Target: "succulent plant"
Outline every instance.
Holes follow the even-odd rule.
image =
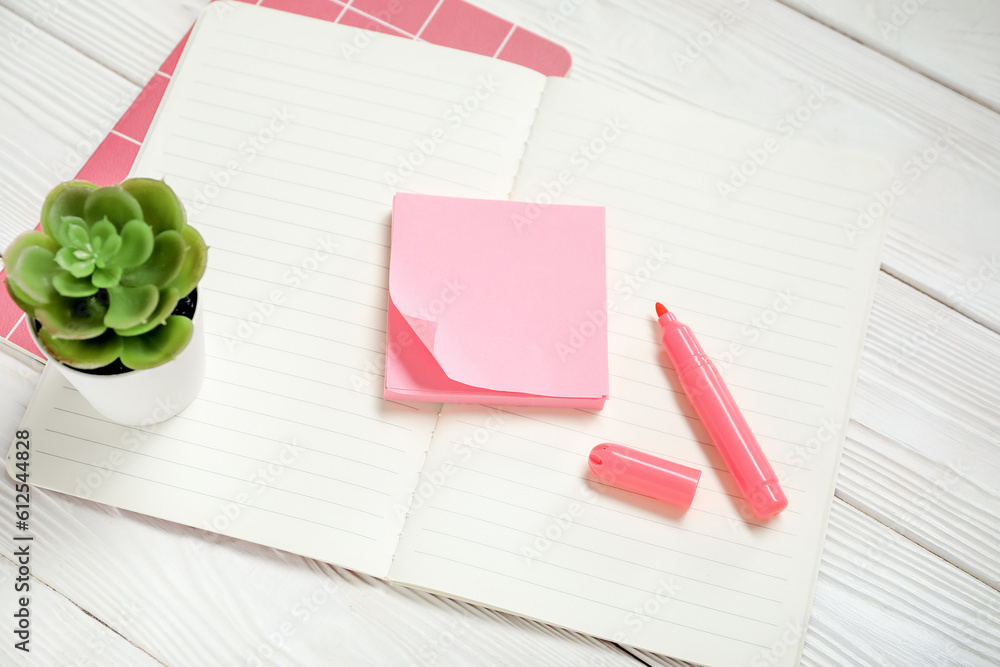
[[[100,187],[84,181],[71,181],[58,185],[48,194],[41,211],[41,231],[27,231],[15,239],[2,256],[7,270],[6,288],[17,305],[41,325],[37,335],[52,357],[72,367],[86,370],[104,367],[118,359],[127,369],[153,368],[174,358],[186,347],[194,328],[190,318],[172,314],[180,300],[193,291],[205,270],[208,249],[199,233],[186,222],[185,209],[173,191],[162,181],[135,177],[112,187]]]

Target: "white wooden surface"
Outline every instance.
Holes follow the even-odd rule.
[[[640,92],[654,98],[680,97],[769,129],[822,85],[829,94],[797,134],[822,142],[875,152],[894,166],[907,187],[892,217],[802,663],[807,664],[1000,664],[1000,190],[1000,5],[985,1],[910,0],[920,7],[893,32],[876,23],[904,1],[771,0],[475,0],[481,6],[564,44],[574,55],[573,77]],[[8,628],[13,607],[12,529],[0,530],[0,624],[0,665],[424,665],[519,664],[596,665],[677,664],[672,661],[517,618],[392,586],[309,560],[52,493],[36,492],[31,507],[35,533],[32,655],[14,652]],[[42,197],[107,129],[193,20],[205,0],[0,0],[0,246],[32,223]],[[9,351],[0,354],[0,434],[13,433],[37,380],[39,365]],[[733,18],[690,62],[678,66],[676,58],[728,9]],[[951,128],[957,139],[913,180],[913,159]],[[0,526],[12,526],[14,493],[6,476],[0,482]]]

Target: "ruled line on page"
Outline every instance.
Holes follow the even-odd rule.
[[[659,183],[667,183],[677,188],[710,196],[714,199],[720,199],[719,193],[668,179],[660,175],[654,177],[649,174],[616,168],[614,163],[595,161],[595,165],[601,165],[608,168],[644,176],[655,180]],[[840,223],[791,212],[786,209],[770,207],[742,200],[733,200],[730,205],[756,208],[785,216],[796,217],[823,225],[840,227]],[[610,150],[648,159],[660,164],[670,164],[659,159],[657,155],[616,143]],[[831,203],[824,199],[818,199],[776,191],[777,194],[803,200],[808,203],[826,206],[844,211],[855,212],[854,208]],[[546,132],[552,132],[569,136],[581,141],[586,141],[591,138],[552,128],[546,128]],[[578,179],[604,183],[602,181],[578,174]],[[623,190],[637,195],[644,192],[622,188]],[[561,166],[541,165],[558,171]],[[774,228],[757,225],[759,228],[780,231]],[[559,150],[540,148],[552,152],[565,153]],[[849,246],[836,245],[835,247],[849,250]],[[730,164],[738,162],[739,158],[734,158]],[[813,240],[803,235],[798,238]]]
[[[783,359],[791,359],[828,369],[833,368],[833,364],[805,357],[801,357],[784,352],[747,343],[740,345],[749,350],[754,350],[764,354],[776,355]],[[642,345],[655,356],[659,349],[659,343],[648,338],[617,330],[609,326],[608,335],[629,339]],[[732,342],[727,339],[713,334],[699,335],[699,340],[714,340],[724,345]],[[734,361],[731,365],[735,366],[753,368],[744,364],[738,364]],[[628,357],[638,361],[638,357]],[[713,356],[709,351],[709,357]],[[646,319],[640,317],[637,319]]]
[[[678,525],[661,522],[639,515],[629,515],[638,520],[653,524],[660,528],[664,528],[674,531],[695,535],[712,540],[724,542],[737,547],[759,552],[780,558],[791,559],[790,554],[766,549],[735,540],[730,540],[708,532],[701,532],[684,528]],[[539,510],[493,496],[474,492],[452,485],[440,487],[442,490],[474,496],[484,500],[540,515],[550,519],[554,519],[559,517]],[[605,507],[595,506],[599,509],[609,510]]]
[[[681,144],[669,138],[650,133],[650,138],[666,144],[718,158],[727,162],[727,166],[732,166],[734,160],[742,160],[746,158],[741,155],[728,155],[706,151],[704,147]],[[783,172],[771,169],[777,174],[783,177],[794,178],[810,181],[824,186],[839,189],[866,197],[872,196],[869,191],[844,186],[826,181],[819,181],[803,177],[799,174]],[[559,108],[552,108],[549,113],[556,115],[562,115],[586,121],[593,124],[594,119],[580,116]],[[760,130],[761,138],[765,136],[764,132]],[[644,137],[648,135],[645,131]],[[657,160],[661,159],[656,155]]]
[[[603,419],[617,422],[656,433],[681,438],[692,437],[681,433],[675,433],[651,426],[635,423],[605,415],[595,411],[594,412],[577,409],[577,411],[589,414],[595,419]],[[500,412],[526,420],[556,427],[563,430],[586,436],[593,434],[593,429],[580,429],[571,427],[564,424],[555,424],[545,420],[509,410],[495,409]],[[794,445],[800,444],[798,442],[785,440],[777,437],[760,433],[761,437],[765,437],[769,440],[785,442]],[[705,466],[704,462],[682,458],[675,456],[676,460],[694,465]],[[708,467],[726,475],[730,474],[728,468],[723,465]],[[707,447],[716,448],[710,440],[700,440],[694,437],[694,442]],[[538,442],[508,432],[504,436],[536,443]],[[674,413],[683,418],[690,423],[700,423],[699,419],[688,417],[680,413]],[[787,490],[803,491],[786,485]],[[658,412],[667,412],[660,408],[650,408]],[[471,426],[468,422],[461,420],[456,421]],[[578,477],[578,475],[566,472],[573,477]],[[506,456],[497,452],[496,456]]]
[[[717,293],[697,289],[689,285],[685,285],[685,290],[697,294],[702,294],[711,298],[730,302],[742,306],[747,305],[747,300],[735,298]],[[841,327],[837,321],[832,322],[825,319],[820,319],[795,313],[790,311],[783,314],[783,316],[837,329]],[[628,269],[621,269],[608,263],[607,268],[620,274],[624,275],[628,273]],[[651,277],[644,282],[658,284],[668,287],[666,282],[657,278]],[[769,296],[780,290],[771,289]]]
[[[769,296],[774,294],[779,287],[775,285],[763,285],[759,283],[741,279],[737,279],[731,275],[711,271],[695,266],[691,266],[678,262],[676,257],[671,257],[668,264],[663,267],[675,271],[679,270],[691,272],[725,281],[733,284],[737,288],[756,288],[765,291]],[[610,256],[611,252],[634,256],[644,262],[650,260],[650,252],[647,248],[645,253],[632,249],[610,244],[605,247],[609,252],[608,269],[622,276],[630,275],[635,269],[635,263],[629,267],[619,267],[612,263]],[[795,298],[840,310],[847,308],[843,303],[819,298],[809,294],[798,294]]]
[[[674,206],[705,215],[768,231],[772,233],[800,239],[804,236],[788,231],[758,224],[739,217],[727,215],[714,211],[705,211],[701,208],[662,198],[646,195],[648,199],[653,199],[657,206]],[[662,214],[654,215],[630,209],[618,203],[606,204],[609,208],[661,223],[665,221],[682,229],[759,248],[767,247],[752,242],[748,242],[738,237],[715,233],[698,226],[685,225]],[[771,247],[767,251],[799,258],[805,258],[842,269],[851,269],[850,265],[813,258],[800,253],[794,253]],[[628,191],[618,186],[594,179],[585,179],[593,183],[598,183],[607,188],[628,193],[621,199],[631,202],[638,193]],[[813,242],[822,244],[826,247],[843,248],[845,247],[813,238]],[[798,213],[785,213],[790,217],[803,219]],[[836,224],[838,229],[842,229],[842,223],[829,223]]]
[[[229,232],[237,232],[249,237],[275,243],[297,247],[304,250],[316,250],[316,244],[308,245],[295,244],[289,241],[261,234],[255,234],[235,228],[225,226],[214,220],[210,222],[203,219],[196,222],[199,227],[207,227]],[[276,227],[284,225],[328,233],[327,229],[298,224],[252,213],[226,208],[227,210],[274,222]],[[384,251],[389,251],[389,244],[373,238],[364,238],[347,234],[342,230],[337,230],[336,235],[338,239],[347,239],[376,246]],[[217,205],[213,208],[221,209],[225,208]]]
[[[170,487],[180,491],[200,496],[237,504],[249,509],[275,514],[288,518],[329,528],[367,540],[375,542],[376,538],[333,524],[328,524],[317,521],[267,508],[263,506],[240,502],[232,498],[218,496],[176,485],[159,480],[116,469],[111,471],[109,475],[120,475],[151,483]],[[92,471],[92,464],[48,451],[36,448],[33,453],[49,456],[81,465]]]
[[[626,235],[634,236],[658,243],[666,243],[673,247],[685,249],[694,253],[723,259],[730,263],[738,264],[771,273],[793,278],[797,280],[804,280],[825,285],[843,291],[850,289],[838,282],[766,266],[735,256],[708,252],[704,248],[678,242],[675,238],[667,239],[650,236],[639,231],[612,224],[607,224],[607,229]],[[616,206],[606,206],[613,214],[620,213],[642,217],[662,224],[662,218],[651,215],[641,214]],[[606,205],[587,198],[574,194],[574,199],[592,205]]]
[[[266,463],[273,463],[273,460],[253,457],[245,453],[233,451],[211,446],[202,442],[189,440],[165,433],[156,433],[157,437],[180,442],[234,456]],[[342,455],[326,450],[308,447],[304,444],[296,444],[296,448],[315,453],[383,471],[394,476],[400,473],[396,470],[381,466],[362,460]],[[189,421],[229,431],[244,437],[250,437],[262,440],[269,444],[275,444],[274,440],[256,433],[216,423],[193,419],[189,414],[183,413],[174,418],[184,421]],[[113,426],[119,426],[117,423],[94,415],[77,412],[57,406],[56,410],[80,418],[98,421]],[[328,476],[314,471],[295,468],[281,463],[284,468],[328,479],[342,481],[340,478]],[[397,452],[402,452],[402,448],[394,448],[384,445],[385,447]]]
[[[265,373],[270,373],[295,379],[344,392],[351,396],[362,395],[380,401],[384,398],[381,391],[365,391],[354,386],[348,386],[350,382],[342,384],[321,380],[303,375],[261,365],[261,362],[253,363],[239,361],[223,356],[207,353],[207,358],[215,361],[220,364],[234,364]],[[375,373],[363,368],[354,368],[355,372],[364,373],[373,378],[384,377],[383,374]],[[322,362],[326,360],[295,353],[295,358],[306,358]],[[282,352],[279,348],[268,348]],[[337,364],[343,367],[348,367],[343,364]]]
[[[372,446],[389,450],[398,454],[403,454],[409,451],[404,448],[325,426],[303,423],[299,421],[293,422],[282,416],[269,413],[262,410],[252,410],[238,405],[210,399],[200,395],[194,404],[206,403],[247,413],[275,422],[273,425],[285,432],[290,432],[290,428],[303,426],[310,429],[334,436],[340,436]],[[171,418],[178,421],[189,421],[207,426],[216,427],[242,435],[257,435],[229,427],[218,421],[210,422],[193,418],[190,410]],[[82,418],[103,422],[112,426],[120,428],[120,424],[90,414],[86,414],[60,407],[54,405],[53,410],[70,414]],[[62,390],[79,394],[78,390],[71,386],[62,386]],[[147,429],[131,427],[133,431],[151,432]]]
[[[209,87],[214,91],[219,90],[243,95],[258,100],[268,102],[274,105],[290,105],[296,108],[308,110],[334,117],[340,121],[346,119],[377,127],[379,131],[396,130],[411,136],[427,134],[426,124],[415,127],[410,127],[382,121],[375,122],[369,117],[347,113],[343,109],[312,105],[287,97],[276,97],[264,96],[258,92],[222,85],[214,81],[199,81],[195,83]],[[499,131],[494,131],[463,123],[461,127],[467,127],[500,138],[505,138],[505,134]],[[202,99],[191,97],[190,101],[211,106],[216,106],[231,112],[239,112],[240,110],[217,104],[212,104]],[[487,152],[484,147],[455,140],[456,144],[482,151]],[[437,116],[426,116],[432,117],[444,124],[444,119]],[[263,114],[254,114],[266,118],[271,117]],[[503,154],[493,151],[489,151],[498,156]],[[406,118],[412,118],[412,115],[407,113]]]
[[[321,430],[331,435],[339,436],[366,443],[366,446],[372,446],[389,450],[398,454],[407,452],[404,448],[391,445],[351,434],[344,433],[331,429],[309,425],[309,428]],[[192,422],[216,428],[224,429],[242,435],[255,435],[245,431],[237,429],[212,421],[198,420],[188,414],[183,413],[173,418]],[[366,461],[334,454],[329,454],[338,458],[347,459],[370,466]],[[234,407],[230,405],[214,401],[208,401],[224,407]],[[324,454],[324,450],[311,449]],[[268,416],[273,419],[281,419],[280,417]],[[380,466],[371,466],[378,468]]]
[[[368,156],[361,156],[339,149],[335,151],[313,144],[294,141],[283,135],[278,141],[282,143],[308,149],[320,151],[328,155],[346,156],[373,165],[388,168],[395,168],[399,165],[394,162],[386,162],[373,159]],[[323,167],[302,162],[289,160],[266,154],[257,154],[258,158],[271,160],[301,166],[307,166],[318,171],[340,175],[351,175],[348,171],[336,171]],[[466,168],[486,173],[491,175],[496,173],[492,167],[485,167],[481,164],[460,161],[438,154],[433,157],[437,160],[448,162]],[[214,142],[201,138],[188,136],[177,132],[173,138],[191,141],[201,146],[207,145],[230,150],[238,150],[238,146]],[[382,145],[392,149],[397,156],[399,151],[408,147],[398,144],[383,143]],[[219,128],[223,126],[205,121],[185,118],[185,120]],[[334,134],[354,138],[354,134],[330,132]],[[226,127],[229,130],[245,136],[242,130]],[[476,148],[477,150],[497,156],[502,155],[494,152]],[[298,127],[309,127],[301,122]],[[378,182],[384,185],[384,180]]]
[[[331,57],[329,52],[313,50],[300,45],[266,39],[258,35],[247,35],[226,31],[218,31],[226,36],[279,46],[286,49],[304,52],[337,62],[342,63],[342,59],[337,56]],[[433,77],[425,71],[407,69],[404,76],[420,79],[424,79],[438,83],[464,88],[466,84],[449,79]],[[385,66],[370,62],[365,62],[362,67],[369,69],[374,69],[383,71],[390,75],[400,75],[399,65],[404,63],[397,63],[393,66]],[[497,91],[496,96],[516,101],[518,98]]]
[[[233,192],[278,202],[285,205],[305,208],[333,215],[338,214],[336,209],[314,206],[297,201],[270,196],[250,190],[241,189],[231,185],[226,188],[226,192]],[[343,191],[327,191],[328,194],[333,194],[345,198],[354,199],[369,204],[385,207],[387,203],[380,200],[363,197]],[[174,172],[163,172],[173,177],[187,180],[196,183],[202,183],[202,180]],[[261,178],[271,180],[269,175],[255,174]]]
[[[331,234],[335,232],[328,226],[315,226],[271,216],[267,216],[254,212],[223,205],[214,201],[210,207],[215,210],[226,211],[267,221],[273,223],[306,229],[317,232]],[[389,225],[381,222],[377,217],[364,217],[338,212],[336,217],[348,220],[357,225],[366,225],[374,227],[383,236],[367,239],[346,234],[343,229],[336,229],[336,236],[345,238],[372,243],[388,249],[388,245],[374,239],[384,238],[389,229]],[[189,205],[191,201],[189,198],[180,197],[182,201]]]
[[[561,546],[582,551],[605,558],[615,563],[623,563],[656,571],[657,573],[682,577],[706,585],[768,602],[781,604],[780,600],[730,587],[714,582],[694,578],[686,574],[662,569],[658,566],[633,561],[618,556],[614,556],[566,542],[562,542]],[[771,578],[782,579],[773,575],[756,571],[730,563],[671,549],[660,544],[638,540],[634,537],[620,534],[587,525],[588,529],[603,533],[613,537],[637,542],[660,549],[696,558],[731,568]],[[453,509],[434,506],[429,511],[435,512],[442,512],[462,517],[474,521],[491,525],[534,538],[536,534],[525,530],[489,520],[477,515],[468,514]]]
[[[542,564],[587,577],[604,581],[619,586],[646,593],[652,593],[648,589],[634,586],[612,579],[567,566],[545,561],[538,561]],[[460,540],[468,543],[520,557],[524,556],[514,551],[445,531],[427,528],[426,532]],[[777,624],[761,620],[757,618],[706,605],[675,597],[674,600],[684,604],[703,608],[723,614],[740,618],[776,628]]]
[[[264,349],[285,354],[291,354],[296,357],[312,361],[338,366],[347,370],[357,372],[363,372],[367,370],[362,367],[355,366],[331,359],[306,354],[300,351],[293,352],[289,352],[286,348],[266,345],[254,340],[243,339],[239,341],[240,346],[245,345]],[[206,335],[221,339],[231,340],[231,336],[213,331],[205,331]],[[373,372],[376,376],[382,376]],[[229,316],[236,318],[236,316]]]
[[[46,431],[55,434],[129,453],[132,455],[151,459],[195,470],[219,477],[223,477],[242,482],[251,482],[244,478],[205,468],[196,465],[188,464],[136,450],[82,437],[46,427]],[[344,504],[336,501],[275,486],[268,486],[269,489],[303,497],[372,516],[381,519],[381,515],[369,511],[356,506]],[[350,486],[382,496],[389,497],[387,492],[346,480],[328,476],[318,475],[326,480]],[[286,470],[295,470],[294,468],[282,467]]]
[[[316,294],[336,301],[369,308],[376,311],[387,312],[386,308],[373,303],[368,303],[350,299],[341,294],[332,294],[319,290],[307,290],[300,286],[296,288],[299,292]],[[287,287],[287,284],[244,274],[219,268],[213,268],[212,274],[222,274],[234,276],[242,279],[253,280],[271,285]],[[347,282],[358,282],[379,292],[384,292],[388,289],[379,285],[374,285],[360,281],[354,281],[348,278],[339,276],[327,276]],[[238,298],[260,301],[261,295],[244,295]],[[226,295],[231,294],[211,286],[210,291]],[[216,314],[225,315],[236,317],[225,313],[217,312]]]
[[[701,422],[696,414],[689,414],[679,409],[675,411],[657,404],[643,402],[634,398],[615,398],[624,403],[646,408],[660,410],[666,413],[682,417],[692,423]],[[755,414],[772,419],[783,421],[800,426],[815,427],[813,423],[743,407],[741,412]],[[686,394],[682,391],[673,389],[668,386],[659,386],[649,383],[642,383],[623,376],[613,376],[617,379],[634,382],[666,391],[686,400]],[[580,410],[589,413],[593,412],[589,410]]]
[[[601,414],[593,414],[594,418],[616,421],[625,425],[632,426],[649,432],[681,438],[691,438],[696,444],[714,448],[714,444],[709,440],[702,440],[686,434],[674,433],[650,425],[637,423],[613,418],[609,415]],[[554,424],[543,419],[530,416],[512,411],[494,407],[496,411],[526,420],[552,426],[581,435],[588,436],[592,434],[592,430],[572,427],[563,424]],[[795,446],[800,442],[784,440],[768,435],[769,440],[781,441]],[[717,466],[712,468],[720,472],[728,472],[724,466]],[[654,408],[655,413],[663,411]]]
[[[289,96],[267,97],[248,90],[221,85],[214,81],[200,81],[198,83],[229,92],[239,93],[275,103],[286,104],[301,108],[375,124],[371,119],[344,113],[341,109],[311,105]],[[233,71],[254,79],[306,90],[313,93],[323,94],[340,99],[367,104],[377,107],[384,107],[377,102],[366,98],[356,98],[342,94],[289,82],[287,80],[268,77],[255,72],[232,70],[214,65],[208,67],[225,71]],[[462,123],[463,128],[480,132],[502,139],[509,139],[509,132],[479,126],[472,123]],[[433,119],[439,122],[445,122],[441,115],[408,110],[399,112],[407,118],[419,117]],[[412,133],[419,133],[420,129],[397,125],[379,120],[377,124],[380,128],[391,128],[403,130]],[[516,121],[505,116],[500,116],[505,120]],[[449,100],[439,100],[445,103]]]
[[[573,496],[553,491],[536,485],[477,469],[455,464],[456,469],[491,478],[571,501],[579,501]],[[548,471],[560,473],[591,485],[626,494],[641,495],[598,480],[585,479],[576,474],[545,467],[538,466]],[[715,516],[726,520],[736,518],[735,516],[723,514],[696,507],[692,507],[687,511]],[[762,523],[746,521],[757,528],[795,537],[795,533],[788,531],[784,531]],[[741,496],[727,493],[723,490],[711,488],[704,488],[705,491],[725,496],[730,498],[741,499]],[[523,463],[531,463],[517,458],[504,455],[497,452],[484,450],[485,453]],[[586,457],[576,452],[572,453],[578,464],[585,462]],[[637,517],[637,515],[619,510],[612,510],[631,517]],[[600,507],[600,505],[583,501],[582,504],[592,507]],[[792,510],[784,510],[792,514],[797,513]]]
[[[382,89],[394,96],[410,96],[435,102],[450,101],[442,96],[404,88],[394,84],[381,83],[371,78],[355,78],[344,74],[304,67],[299,63],[288,63],[251,54],[235,52],[213,44],[210,50],[237,55],[249,59],[260,61],[283,68],[294,74],[304,71],[309,71],[335,81],[340,85],[346,80],[365,87]],[[314,92],[326,93],[347,99],[364,102],[370,101],[368,97],[354,97],[331,92],[332,86],[323,85],[311,86],[291,82],[286,78],[270,78],[255,72],[251,75],[261,79],[301,88]],[[477,109],[477,111],[506,120],[517,121],[518,119],[503,113],[489,109]],[[229,68],[213,64],[205,67],[242,74],[246,74],[246,70]],[[409,112],[415,115],[425,115],[438,119],[442,118],[440,114],[427,114],[410,108]],[[467,93],[479,83],[474,82],[465,87],[460,87],[458,94]],[[359,61],[360,69],[364,69],[364,63]],[[516,103],[521,100],[510,99]]]
[[[296,123],[296,127],[344,139],[360,140],[357,134],[352,132],[341,132],[333,127],[310,124],[298,119]],[[237,132],[245,136],[246,130],[203,119],[180,114],[178,118],[188,122],[233,132]],[[406,143],[383,141],[373,138],[363,137],[364,144],[371,144],[373,152],[378,147],[392,148],[397,151],[404,147]],[[495,157],[502,157],[503,153],[492,150],[486,147],[462,142],[461,146],[477,152]],[[332,155],[344,155],[357,159],[367,159],[366,156],[360,156],[350,152],[342,152],[323,149]],[[240,112],[267,121],[271,115],[245,111]],[[308,148],[314,145],[292,142],[282,137],[282,140],[290,144]],[[230,111],[237,111],[226,106],[216,104],[210,105]],[[475,168],[481,170],[487,169],[481,164]],[[454,162],[456,164],[466,165],[468,163]],[[192,138],[184,136],[187,140]]]
[[[824,404],[805,400],[800,395],[796,396],[791,396],[774,392],[769,392],[758,387],[748,386],[740,383],[727,380],[727,385],[731,387],[737,387],[749,393],[754,393],[779,398],[813,407],[820,408],[824,407]],[[627,360],[627,361],[652,367],[661,371],[670,369],[671,367],[662,365],[658,362],[631,357],[618,352],[609,352],[609,356]],[[657,386],[646,383],[641,383],[647,386]],[[681,393],[672,392],[680,397]]]
[[[696,626],[690,626],[670,621],[666,621],[639,611],[622,607],[567,591],[542,584],[510,574],[504,573],[464,561],[460,561],[433,553],[417,549],[413,552],[434,558],[448,561],[459,565],[468,567],[522,582],[533,586],[542,588],[599,605],[606,608],[613,608],[628,613],[633,613],[670,626],[678,626],[699,632],[763,648],[770,648],[764,645],[734,637],[730,635],[712,632]]]
[[[749,181],[741,187],[757,189],[797,199],[801,199],[808,202],[823,203],[831,207],[854,211],[855,209],[830,202],[826,200],[810,198],[758,184],[759,183]],[[669,165],[683,171],[692,171],[701,173],[719,179],[720,175],[718,171],[704,169],[694,165],[671,161],[665,156],[660,156],[654,162],[658,165]],[[602,156],[599,164],[622,172],[640,176],[650,177],[650,172],[646,170],[631,169],[609,159],[607,155]],[[550,147],[538,147],[542,151],[564,155],[563,151]],[[731,168],[734,163],[743,158],[732,157],[723,168]],[[809,240],[816,240],[803,235],[801,238]],[[775,174],[788,175],[775,170]],[[825,185],[829,184],[816,181],[811,181]],[[861,194],[860,192],[850,191],[854,194]]]
[[[346,325],[358,327],[382,334],[386,333],[384,323],[382,323],[378,326],[371,326],[360,323],[355,320],[347,320],[330,315],[323,309],[312,310],[303,308],[297,308],[285,303],[283,303],[274,307],[280,308],[284,311],[291,312],[297,312],[341,323]],[[236,294],[222,290],[217,287],[213,287],[210,291],[214,294],[220,294],[255,303],[260,301],[259,297],[242,294]],[[233,317],[238,317],[230,314],[213,311],[217,314]],[[335,295],[331,295],[331,298],[341,300]],[[375,308],[385,313],[385,308]]]
[[[225,226],[202,219],[196,222],[199,228],[205,228],[216,229],[223,232],[237,233],[244,237],[248,237],[266,241],[270,244],[274,243],[285,245],[303,250],[312,251],[317,249],[315,245],[304,245],[300,243],[294,243],[290,241],[272,236],[267,236],[260,234],[255,234],[235,228]],[[389,245],[380,241],[347,235],[338,230],[336,237],[350,239],[362,243],[371,244],[388,252]],[[275,220],[275,224],[282,224],[281,221]],[[263,218],[265,216],[255,216]]]

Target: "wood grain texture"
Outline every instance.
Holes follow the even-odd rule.
[[[15,235],[38,224],[38,211],[46,193],[56,184],[73,177],[141,89],[9,10],[0,6],[0,112],[0,248],[5,248]]]
[[[176,44],[189,29],[200,11],[210,0],[189,0],[164,2],[155,0],[142,0],[130,2],[91,0],[39,0],[26,2],[22,0],[3,0],[0,4],[24,20],[139,87],[144,86]]]
[[[892,58],[995,110],[1000,112],[1000,67],[995,57],[1000,50],[1000,7],[996,3],[982,0],[837,0],[781,0],[787,5],[835,29]]]
[[[6,666],[28,666],[59,665],[73,666],[96,665],[111,667],[163,667],[160,663],[121,637],[106,623],[94,618],[64,596],[54,591],[44,583],[36,580],[32,585],[29,607],[32,618],[31,639],[28,645],[30,650],[27,654],[14,648],[13,641],[8,635],[0,645],[0,663]],[[17,574],[17,567],[5,553],[0,559],[0,585],[6,591],[12,589]],[[121,609],[121,617],[137,612],[133,609]],[[4,611],[14,613],[14,604],[4,604]],[[11,635],[9,628],[5,634]]]
[[[882,664],[887,665],[995,665],[1000,654],[1000,593],[966,575],[962,571],[907,540],[898,540],[898,534],[839,500],[834,503],[803,660],[804,665]],[[845,623],[846,618],[865,619],[860,623]]]
[[[843,502],[835,500],[801,662],[805,666],[882,665],[994,665],[1000,652],[1000,593],[969,576]],[[754,659],[756,665],[768,665],[771,658],[788,649],[779,641]],[[645,661],[657,665],[678,664],[659,656],[641,654]],[[789,638],[798,629],[789,628]]]
[[[770,0],[754,0],[691,64],[679,70],[672,57],[736,2],[551,0],[480,0],[476,3],[570,47],[576,63],[572,76],[657,97],[676,95],[767,128],[805,103],[814,87],[824,82],[832,93],[796,135],[881,153],[911,186],[896,206],[883,262],[888,273],[879,282],[837,493],[847,503],[835,503],[803,659],[804,664],[992,664],[999,663],[997,579],[998,452],[997,377],[1000,347],[995,333],[1000,322],[1000,274],[983,280],[1000,245],[994,211],[1000,210],[1000,122],[996,114]],[[72,612],[71,600],[129,640],[109,635],[109,645],[130,664],[146,665],[129,641],[165,664],[304,664],[326,664],[333,655],[344,664],[567,664],[574,665],[681,664],[637,652],[633,658],[614,646],[547,626],[396,587],[283,553],[54,494],[38,493],[33,507],[44,551],[35,565],[61,613],[42,620],[55,661],[66,665],[86,644],[94,618]],[[121,97],[128,102],[190,22],[203,0],[129,3],[124,0],[89,0],[48,21],[44,28],[70,42],[72,48],[43,30],[0,66],[0,230],[31,218],[69,151],[117,115],[108,110]],[[23,365],[0,351],[0,433],[11,432],[37,379],[37,365]],[[951,125],[962,137],[912,184],[904,165]],[[0,35],[21,34],[43,2],[0,1]],[[9,526],[13,495],[7,478],[0,485],[0,523]],[[952,366],[936,350],[978,358]],[[325,599],[303,619],[303,598]],[[931,334],[928,343],[914,337],[920,330]]]
[[[883,273],[879,283],[866,340],[852,412],[853,419],[838,481],[838,496],[993,587],[1000,589],[1000,537],[995,529],[1000,506],[1000,336]]]
[[[567,46],[575,61],[570,76],[640,93],[658,100],[672,95],[773,131],[791,114],[803,114],[793,136],[879,155],[893,170],[904,191],[896,197],[882,264],[889,272],[995,330],[1000,331],[1000,225],[995,224],[995,211],[1000,210],[1000,116],[995,112],[850,39],[773,0],[621,0],[612,5],[591,0],[479,0],[479,5]],[[943,135],[945,150],[938,152],[933,143]],[[1000,63],[1000,54],[995,50],[982,52]]]

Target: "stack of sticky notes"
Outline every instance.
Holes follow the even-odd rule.
[[[393,201],[385,385],[386,399],[509,405],[602,408],[608,397],[608,366],[605,225],[603,207],[470,199],[398,193]]]

